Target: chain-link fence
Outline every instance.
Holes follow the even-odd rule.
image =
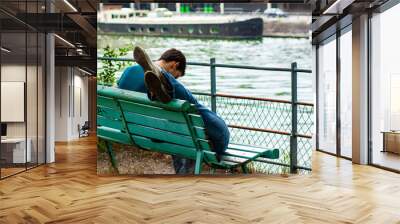
[[[231,135],[230,143],[261,147],[272,148],[278,148],[281,154],[280,158],[276,160],[272,160],[261,158],[249,165],[249,169],[256,173],[283,173],[296,172],[305,173],[311,171],[313,119],[314,107],[312,103],[297,102],[297,73],[306,73],[310,74],[311,70],[297,69],[297,64],[293,63],[291,68],[274,68],[247,66],[219,64],[215,63],[215,59],[211,58],[209,63],[188,63],[188,65],[199,66],[210,66],[211,93],[193,93],[200,102],[214,111],[225,120],[229,127]],[[282,100],[221,94],[217,94],[216,73],[216,67],[287,72],[291,74],[292,95],[291,100]],[[99,58],[101,60],[122,60],[126,61],[131,59]]]
[[[216,94],[216,111],[226,122],[229,126],[231,134],[230,143],[249,145],[260,147],[272,148],[276,148],[280,149],[281,155],[280,159],[276,160],[260,159],[256,162],[250,165],[254,172],[267,173],[286,173],[290,172],[290,138],[292,126],[291,111],[291,102],[287,101],[250,97]],[[306,103],[298,103],[298,121],[297,156],[297,167],[301,169],[311,170],[312,143],[311,138],[313,126],[313,105]],[[194,93],[200,102],[211,109],[211,94],[205,93]]]

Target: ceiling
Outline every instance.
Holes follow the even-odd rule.
[[[96,73],[96,51],[97,43],[96,34],[97,14],[96,10],[99,0],[0,0],[0,27],[2,31],[2,46],[5,46],[12,51],[7,55],[10,59],[15,58],[20,58],[25,55],[35,55],[37,51],[45,46],[41,43],[37,44],[37,37],[40,33],[49,32],[57,34],[55,42],[56,65],[78,66],[94,74]],[[39,42],[44,38],[38,38]]]
[[[317,44],[335,34],[339,30],[351,24],[353,17],[357,17],[361,14],[371,12],[378,8],[389,1],[387,0],[310,0],[308,1],[311,5],[313,17],[312,20],[312,30],[313,44]]]

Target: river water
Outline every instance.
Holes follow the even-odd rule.
[[[125,36],[98,35],[98,56],[102,55],[102,49],[108,45],[113,48],[139,45],[146,49],[152,59],[156,59],[166,50],[170,48],[176,48],[182,51],[186,55],[188,62],[209,62],[212,57],[216,58],[216,62],[225,64],[259,66],[285,68],[290,68],[292,62],[297,62],[298,68],[311,69],[312,60],[311,53],[312,52],[310,39],[283,38],[270,38],[266,37],[258,40],[232,40],[210,39],[195,39],[164,37],[151,37]],[[230,94],[262,97],[278,99],[290,99],[291,84],[289,72],[279,72],[224,68],[217,68],[217,92]],[[210,67],[194,66],[187,66],[186,76],[180,79],[188,88],[194,92],[210,92]],[[312,89],[312,74],[299,73],[298,80],[298,96],[300,101],[312,102],[313,98]],[[130,53],[125,57],[132,58],[134,54]]]

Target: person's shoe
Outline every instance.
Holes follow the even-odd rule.
[[[138,46],[137,45],[134,49],[134,58],[137,63],[142,66],[145,74],[147,71],[151,71],[155,74],[159,76],[161,76],[161,73],[159,68],[153,63],[148,55],[145,51],[145,50]]]
[[[158,67],[158,66],[153,63],[148,55],[145,50],[138,46],[136,46],[134,50],[134,58],[137,63],[142,66],[145,74],[145,83],[150,92],[151,98],[149,99],[153,100],[155,96],[160,102],[166,103],[172,100],[170,95],[167,93],[172,92],[172,88]],[[148,74],[150,77],[146,79],[146,72],[152,72]]]
[[[164,103],[169,103],[172,99],[168,91],[168,84],[164,84],[161,80],[159,76],[155,74],[151,71],[146,71],[144,77],[144,81],[147,88],[150,93],[151,96],[154,97],[160,101]],[[166,79],[164,78],[162,74],[161,73],[162,78]]]

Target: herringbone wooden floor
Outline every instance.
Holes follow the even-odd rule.
[[[7,179],[0,181],[0,223],[179,223],[386,223],[400,223],[400,175],[366,166],[353,165],[348,161],[320,153],[314,155],[313,174],[308,176],[284,176],[188,177],[129,177],[125,176],[115,177],[100,177],[96,175],[96,147],[94,138],[87,138],[81,141],[57,145],[57,163],[40,167]]]

